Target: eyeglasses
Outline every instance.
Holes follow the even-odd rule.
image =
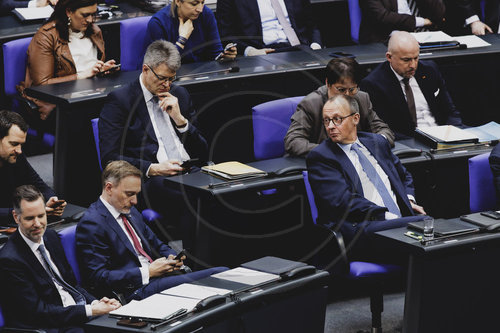
[[[173,77],[169,77],[159,76],[153,69],[153,68],[148,65],[148,67],[156,77],[157,79],[163,83],[168,81],[169,82],[171,83],[172,82],[175,80],[176,80],[176,75],[172,76]]]
[[[339,87],[334,86],[335,89],[341,94],[347,94],[352,95],[356,94],[359,90],[359,88],[358,86],[349,88],[345,88]]]
[[[327,117],[323,118],[323,123],[325,127],[328,127],[331,121],[335,126],[339,126],[342,124],[343,120],[357,113],[358,112],[354,112],[344,117],[337,117],[329,118]]]

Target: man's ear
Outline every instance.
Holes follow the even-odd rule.
[[[386,56],[387,61],[391,61],[392,55],[390,52],[386,52],[385,56]]]
[[[18,223],[19,225],[19,216],[14,209],[13,211],[12,209],[12,215],[17,225]]]

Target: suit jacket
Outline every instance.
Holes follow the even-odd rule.
[[[12,214],[12,196],[16,187],[23,185],[33,185],[41,191],[46,201],[51,197],[55,195],[54,191],[43,181],[27,160],[25,155],[23,154],[18,156],[16,163],[12,164],[4,164],[0,169],[0,225],[5,225],[8,223],[13,223]]]
[[[482,18],[480,4],[480,0],[457,0],[457,4],[463,16],[463,20],[464,20],[474,15],[478,15],[481,20],[485,23],[492,29],[494,33],[498,32],[499,25],[500,11],[500,0],[484,0],[484,18]]]
[[[360,179],[352,163],[342,149],[328,138],[309,153],[306,160],[310,183],[313,191],[318,209],[320,223],[333,225],[340,222],[347,221],[355,224],[369,219],[384,220],[385,212],[388,208],[379,206],[364,197]],[[389,178],[393,192],[395,193],[402,216],[410,216],[414,215],[407,195],[414,195],[414,189],[411,175],[404,167],[399,160],[391,151],[389,143],[382,136],[370,133],[358,132],[358,137],[361,142],[372,154]]]
[[[368,93],[373,104],[374,111],[378,114],[381,119],[386,122],[393,131],[396,132],[396,139],[400,133],[405,136],[413,136],[415,127],[411,118],[407,102],[402,88],[400,83],[392,70],[388,61],[377,66],[367,77],[360,82],[360,88]],[[431,61],[419,61],[415,77],[422,92],[438,125],[450,124],[458,126],[462,125],[460,115],[454,104],[448,91],[446,85],[436,64]]]
[[[291,119],[291,124],[285,137],[285,149],[288,154],[299,156],[304,156],[308,153],[320,143],[328,138],[323,122],[322,109],[328,98],[327,86],[324,85],[306,96],[298,105],[296,110]],[[383,134],[392,146],[394,141],[394,134],[390,129],[377,115],[372,109],[372,105],[368,94],[360,91],[354,96],[358,102],[360,111],[360,121],[357,127],[358,131],[363,131]]]
[[[29,1],[19,0],[4,0],[0,1],[0,16],[3,16],[10,15],[11,11],[15,8],[23,8],[28,7],[28,5]]]
[[[113,295],[113,292],[122,293],[127,299],[134,291],[143,286],[139,259],[131,243],[124,232],[100,199],[90,206],[78,224],[76,232],[77,256],[84,285],[95,290],[95,295]],[[131,211],[131,223],[141,241],[143,248],[153,260],[176,253],[169,246],[160,241],[144,222],[141,214],[134,206]]]
[[[414,31],[416,27],[415,15],[399,14],[398,9],[397,0],[361,0],[359,3],[362,14],[362,20],[360,26],[359,37],[360,43],[380,42],[385,41],[393,30]],[[434,25],[441,25],[445,12],[445,7],[442,0],[417,0],[417,6],[419,10],[419,16],[430,19]]]
[[[257,0],[218,0],[216,13],[221,39],[227,41],[231,40],[238,43],[238,53],[243,54],[246,47],[251,46],[259,49],[264,47],[261,19]],[[311,43],[315,42],[321,45],[321,36],[311,12],[311,7],[308,0],[284,0],[285,5],[287,10],[291,25],[295,31],[301,44],[309,46]]]
[[[84,305],[76,305],[63,307],[60,296],[52,279],[21,236],[18,229],[10,238],[0,252],[0,278],[4,287],[1,294],[3,312],[6,317],[6,326],[28,328],[51,328],[76,326],[84,323],[88,320]],[[46,248],[65,281],[77,289],[86,299],[88,305],[96,299],[77,284],[72,270],[66,259],[59,237],[55,231],[47,229],[43,237]]]
[[[100,114],[99,125],[99,139],[102,165],[114,160],[125,160],[138,168],[145,174],[152,163],[157,163],[158,142],[150,119],[140,84],[138,79],[124,87],[109,94]],[[191,158],[197,157],[201,160],[206,160],[208,155],[208,147],[206,141],[191,120],[195,114],[189,94],[183,86],[172,85],[170,93],[178,98],[178,102],[183,116],[190,121],[188,131],[181,133],[175,129],[178,136]]]
[[[497,207],[500,208],[500,144],[497,144],[497,145],[492,151],[489,158],[490,165],[493,175],[494,179],[493,179],[496,190],[497,196]]]

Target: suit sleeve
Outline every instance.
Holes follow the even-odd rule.
[[[288,154],[296,156],[305,156],[318,145],[310,141],[311,133],[313,131],[314,123],[313,116],[311,111],[314,107],[314,104],[304,98],[297,106],[296,110],[291,118],[291,124],[284,138],[285,149]]]
[[[326,158],[315,149],[307,157],[307,167],[309,174],[309,179],[319,211],[322,224],[342,220],[352,222],[361,222],[371,218],[375,218],[379,220],[384,220],[384,215],[388,208],[379,206],[368,200],[354,191],[352,185],[347,183],[345,174],[340,164],[336,161]]]
[[[30,184],[35,186],[43,195],[46,202],[51,197],[56,195],[52,188],[49,187],[41,178],[38,174],[29,163],[24,155],[19,155],[17,163],[23,163],[20,165],[22,168],[22,174],[24,174],[26,178],[26,184]]]
[[[155,255],[159,257],[167,257],[172,254],[172,255],[176,255],[176,252],[169,246],[161,241],[151,229],[141,219],[140,226],[141,224],[142,233],[145,238],[148,242],[150,247],[156,252]]]
[[[395,136],[393,132],[385,122],[380,119],[378,115],[374,112],[372,104],[370,98],[368,94],[366,94],[361,103],[365,106],[363,110],[365,114],[362,114],[362,118],[366,118],[366,122],[362,120],[362,122],[367,124],[368,128],[361,130],[382,135],[385,137],[391,146],[395,146],[394,145]]]
[[[129,109],[133,107],[132,105],[125,105],[119,95],[118,95],[113,92],[108,95],[107,101],[104,105],[99,118],[99,142],[101,157],[101,163],[103,167],[110,161],[119,160],[125,160],[141,170],[145,176],[152,162],[147,160],[126,156],[123,153],[123,146],[124,142],[122,142],[127,131],[126,125],[128,120]],[[141,93],[138,98],[143,98]]]
[[[102,227],[98,223],[87,218],[78,224],[77,228],[76,237],[79,265],[82,269],[82,277],[86,284],[95,287],[119,292],[138,289],[142,286],[142,276],[139,268],[137,267],[114,269],[109,268],[113,261],[111,256],[109,247],[112,246],[106,236]]]
[[[389,29],[394,30],[398,30],[411,31],[415,30],[416,26],[416,21],[414,16],[405,14],[400,14],[396,11],[390,11],[382,4],[382,0],[365,0],[360,2],[360,6],[363,11],[363,15],[367,15],[366,19],[384,26]]]
[[[84,305],[76,305],[65,307],[47,303],[37,294],[35,286],[31,281],[31,277],[27,275],[28,268],[23,266],[14,260],[4,258],[1,262],[3,285],[9,286],[3,290],[5,299],[16,299],[16,302],[10,302],[9,306],[13,307],[8,309],[14,313],[23,313],[31,322],[40,327],[59,327],[80,325],[88,321]]]
[[[309,37],[309,44],[316,43],[320,45],[322,45],[321,35],[320,30],[319,30],[315,20],[312,6],[309,1],[310,0],[303,0],[302,11],[304,12],[306,25],[306,29],[308,33]]]
[[[24,8],[28,7],[28,5],[29,1],[13,0],[4,0],[0,1],[0,16],[2,16],[9,15],[11,10],[15,8]]]
[[[202,27],[205,36],[205,40],[210,42],[206,45],[207,49],[207,53],[209,54],[209,59],[204,60],[214,60],[223,50],[219,33],[217,23],[215,16],[212,11],[208,8],[204,9],[203,27]]]
[[[478,15],[474,7],[473,2],[472,0],[456,0],[456,5],[460,11],[464,20],[474,15]]]
[[[236,6],[235,0],[218,0],[216,13],[217,17],[217,23],[219,28],[220,36],[224,41],[232,41],[238,43],[237,48],[239,54],[243,54],[245,50],[248,46],[252,46],[245,41],[244,34],[240,26],[240,18]]]

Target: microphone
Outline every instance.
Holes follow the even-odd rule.
[[[181,79],[186,77],[199,76],[204,76],[209,74],[222,73],[233,73],[241,71],[239,66],[233,66],[231,67],[219,70],[210,71],[198,73],[188,74],[178,77],[178,79]]]

